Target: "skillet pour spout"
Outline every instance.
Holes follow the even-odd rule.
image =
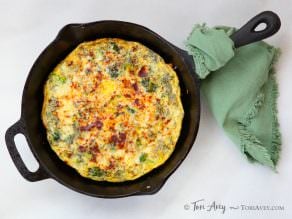
[[[21,175],[27,180],[32,182],[52,178],[66,187],[78,192],[95,197],[108,198],[116,198],[137,195],[155,194],[180,165],[186,157],[193,145],[198,131],[200,116],[200,105],[199,82],[194,71],[195,67],[191,57],[185,51],[180,49],[173,45],[156,33],[143,26],[127,22],[110,20],[112,21],[101,21],[83,24],[69,24],[62,28],[57,36],[37,58],[30,71],[23,90],[20,119],[6,131],[5,137],[7,148],[14,163]],[[181,99],[185,113],[182,125],[182,129],[174,151],[168,160],[162,165],[141,177],[135,180],[118,183],[104,182],[99,182],[88,179],[81,176],[74,170],[63,162],[57,156],[51,149],[46,136],[46,131],[41,120],[41,114],[43,99],[43,88],[48,76],[55,66],[62,60],[79,44],[85,41],[89,41],[101,38],[111,38],[111,37],[140,42],[160,55],[167,63],[171,63],[175,66],[181,89]],[[251,20],[235,33],[231,37],[234,42],[236,47],[242,46],[265,38],[270,36],[278,31],[281,23],[279,18],[274,12],[263,12]],[[34,172],[28,170],[17,149],[15,144],[14,137],[18,134],[24,135],[33,154],[39,164],[39,169]],[[255,31],[255,27],[261,23],[266,23],[267,27],[261,31]]]

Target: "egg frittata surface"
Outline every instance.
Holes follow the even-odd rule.
[[[136,179],[164,163],[170,156],[174,149],[180,133],[184,113],[180,97],[180,90],[178,78],[171,65],[166,63],[160,56],[140,43],[114,38],[104,38],[82,43],[76,48],[60,63],[54,69],[50,74],[45,84],[44,91],[44,99],[42,113],[42,119],[47,131],[47,138],[51,147],[61,160],[78,171],[80,175],[98,181],[119,182]]]

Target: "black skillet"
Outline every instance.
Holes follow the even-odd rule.
[[[52,178],[69,188],[78,192],[92,196],[107,198],[114,198],[135,195],[153,194],[157,192],[186,157],[194,142],[198,131],[200,114],[199,81],[197,80],[192,59],[187,52],[176,47],[149,29],[139,25],[131,23],[119,21],[100,21],[98,22],[83,24],[70,24],[61,29],[56,38],[39,56],[32,67],[25,84],[23,92],[21,110],[21,116],[19,120],[7,130],[5,137],[7,147],[12,159],[18,170],[25,179],[32,182]],[[43,99],[43,87],[48,75],[57,64],[71,51],[81,42],[88,41],[105,37],[115,37],[139,42],[150,48],[162,56],[167,62],[174,65],[180,81],[181,93],[181,98],[185,113],[181,133],[176,146],[175,150],[169,159],[161,166],[147,174],[135,180],[120,183],[98,182],[82,177],[74,170],[59,159],[51,149],[46,137],[46,132],[41,120],[41,111]],[[260,14],[255,17],[235,33],[231,37],[235,43],[235,47],[239,47],[269,37],[278,31],[281,25],[279,17],[273,12],[268,11]],[[15,145],[14,136],[20,133],[24,135],[32,152],[39,163],[39,168],[35,173],[28,170],[19,154]],[[266,29],[257,32],[255,28],[261,23],[266,23]]]

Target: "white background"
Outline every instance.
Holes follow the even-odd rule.
[[[0,99],[1,103],[0,124],[1,147],[0,152],[0,219],[29,219],[40,218],[44,219],[61,218],[112,218],[235,218],[292,218],[292,178],[291,174],[292,160],[291,134],[292,124],[291,86],[292,78],[292,5],[290,0],[201,0],[150,0],[140,1],[128,0],[118,1],[108,0],[82,1],[48,0],[6,1],[0,0]],[[33,183],[27,182],[17,171],[7,151],[4,140],[4,134],[7,128],[19,118],[22,91],[28,72],[34,61],[40,53],[54,38],[63,25],[70,23],[78,23],[109,19],[123,20],[141,24],[155,31],[179,47],[183,48],[183,43],[195,23],[207,22],[210,26],[220,24],[239,27],[250,18],[263,10],[272,10],[278,13],[282,20],[282,27],[279,33],[267,41],[282,49],[282,56],[277,66],[280,95],[278,102],[279,116],[283,140],[283,145],[277,174],[265,167],[248,163],[239,151],[238,147],[233,144],[218,127],[203,101],[202,106],[202,115],[199,133],[193,148],[187,158],[157,194],[149,196],[141,196],[118,199],[103,199],[88,197],[70,190],[51,179]],[[224,215],[217,211],[213,212],[184,210],[184,205],[200,199],[205,199],[205,204],[215,201],[227,205],[281,205],[285,207],[285,211],[226,211]],[[22,136],[16,136],[17,143],[25,162],[33,170],[37,169],[37,165]]]

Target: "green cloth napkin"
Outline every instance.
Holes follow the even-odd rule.
[[[281,138],[277,116],[276,100],[278,95],[278,90],[274,75],[275,73],[274,66],[279,54],[279,50],[262,41],[254,43],[235,49],[233,41],[229,37],[236,29],[228,27],[221,27],[209,28],[205,25],[196,25],[187,40],[186,45],[189,54],[193,56],[197,75],[202,79],[201,90],[216,120],[235,144],[239,146],[242,153],[247,157],[249,161],[255,161],[275,169],[279,156],[281,142]]]

